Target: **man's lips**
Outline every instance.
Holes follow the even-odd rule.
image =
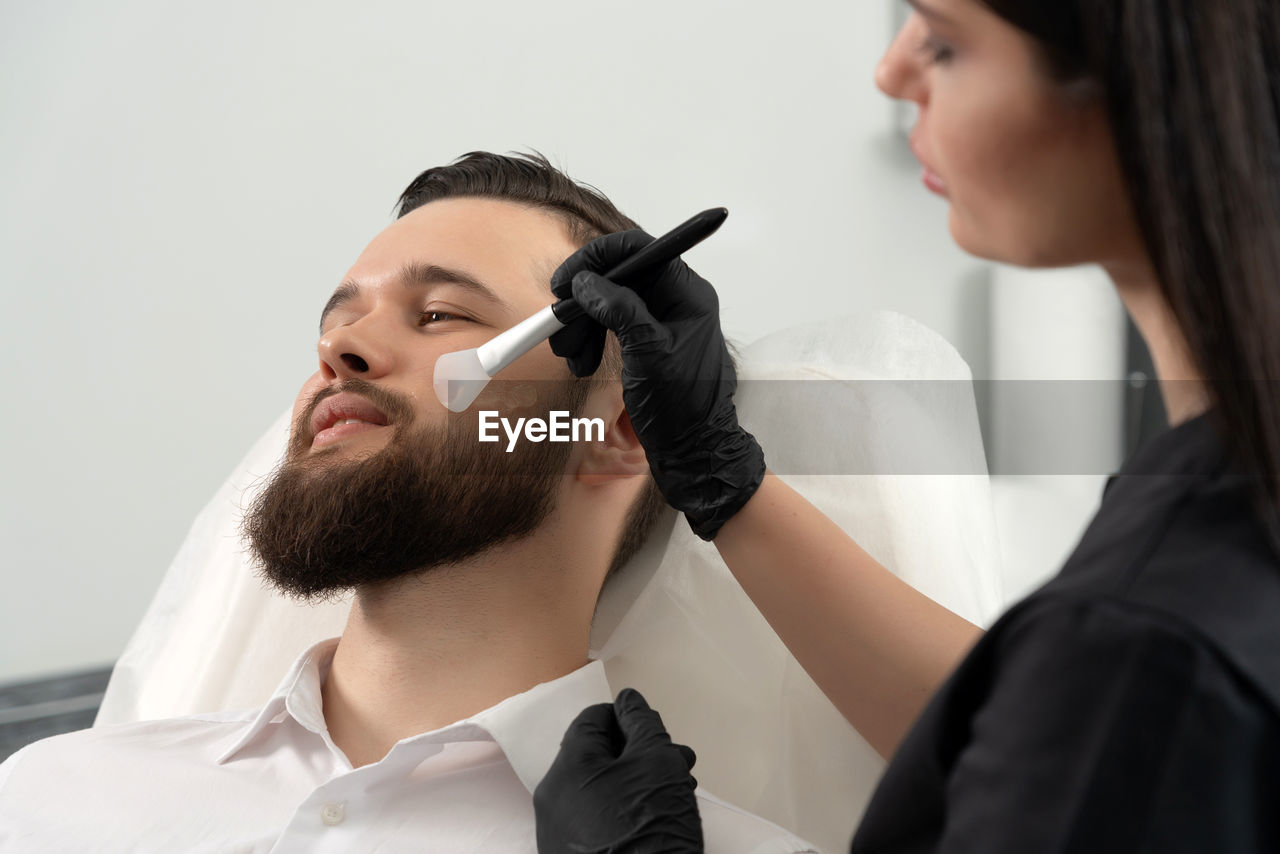
[[[345,392],[327,397],[318,404],[311,415],[312,448],[322,447],[352,435],[388,425],[388,418],[369,400],[357,394]]]

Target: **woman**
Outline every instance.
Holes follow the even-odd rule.
[[[623,340],[627,405],[664,494],[718,550],[750,596],[830,699],[890,763],[852,844],[855,851],[1280,851],[1280,614],[1280,398],[1272,387],[1280,372],[1280,8],[1269,0],[911,0],[914,11],[876,70],[881,89],[920,108],[912,143],[929,189],[948,198],[952,237],[974,255],[1029,267],[1098,263],[1107,271],[1154,358],[1171,424],[1110,482],[1097,516],[1060,575],[1002,617],[987,635],[901,584],[765,468],[761,451],[733,415],[733,371],[719,331],[714,290],[679,262],[629,291],[595,275],[647,238],[633,233],[602,238],[565,263],[553,283]],[[685,749],[673,746],[639,696],[625,691],[616,704],[584,711],[536,798],[541,851],[700,851]],[[552,341],[578,374],[593,370],[603,329],[583,323]]]

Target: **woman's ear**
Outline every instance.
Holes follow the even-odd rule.
[[[600,485],[616,479],[649,474],[649,468],[645,452],[634,430],[628,414],[622,403],[620,386],[609,384],[608,388],[598,391],[604,404],[603,411],[609,414],[605,419],[603,440],[585,443],[581,460],[577,470],[578,479],[589,485]],[[593,415],[602,410],[592,405]]]

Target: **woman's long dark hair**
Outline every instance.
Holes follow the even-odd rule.
[[[981,0],[998,15],[1035,38],[1042,48],[1048,72],[1063,83],[1092,82],[1105,102],[1131,200],[1160,284],[1188,342],[1193,359],[1210,384],[1222,433],[1244,471],[1256,476],[1260,506],[1274,544],[1280,544],[1280,309],[1280,2],[1269,0]]]

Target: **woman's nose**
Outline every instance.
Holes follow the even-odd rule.
[[[372,316],[367,315],[356,322],[335,327],[324,334],[319,340],[318,347],[322,373],[328,378],[348,379],[353,378],[372,379],[383,376],[391,371],[394,363],[394,354],[384,335],[378,333],[377,325]]]
[[[875,68],[875,83],[882,92],[895,99],[910,100],[923,103],[927,97],[919,47],[926,37],[923,21],[918,14],[912,14],[904,23]]]

